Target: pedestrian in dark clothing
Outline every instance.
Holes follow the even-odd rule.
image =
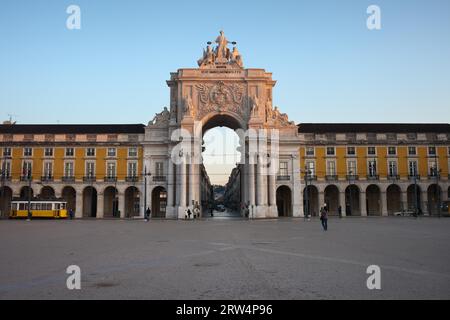
[[[328,216],[327,211],[326,209],[322,207],[320,211],[320,218],[322,226],[325,232],[326,230],[327,232],[327,224]]]
[[[340,205],[338,208],[338,212],[339,218],[342,218],[342,208]]]
[[[74,217],[74,214],[73,209],[70,208],[69,211],[69,218],[71,221]]]
[[[149,207],[148,207],[145,213],[145,221],[149,221],[149,218],[151,214],[151,211]]]
[[[192,213],[190,209],[187,210],[188,218],[188,219],[192,219],[191,218]]]

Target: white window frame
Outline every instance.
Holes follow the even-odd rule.
[[[374,146],[368,146],[367,149],[367,156],[372,157],[377,156],[377,148]],[[374,154],[370,154],[369,152],[369,148],[373,148],[375,152]]]
[[[376,159],[371,159],[367,160],[367,175],[373,177],[377,175],[378,175],[378,164]],[[371,166],[371,162],[372,163],[376,164],[373,166]],[[372,171],[374,170],[370,168],[374,168],[375,169],[373,173]]]
[[[105,166],[106,170],[105,176],[108,178],[117,178],[117,162],[115,161],[107,161]],[[113,175],[110,175],[109,172],[109,165],[114,165],[114,171]]]
[[[417,147],[415,146],[408,146],[408,156],[413,156],[411,157],[417,156]],[[411,148],[414,148],[415,152],[414,150],[414,154],[411,154],[409,149]]]
[[[432,171],[431,170],[433,166],[432,165],[433,162],[435,165],[436,170],[436,174],[435,176],[439,174],[439,161],[437,159],[433,158],[429,159],[428,160],[428,166],[427,171],[430,176],[432,175]]]
[[[53,163],[53,161],[45,160],[47,161],[43,161],[43,168],[42,172],[44,177],[53,177],[54,168]],[[47,165],[50,165],[50,169],[49,176],[47,173]]]
[[[65,157],[74,157],[75,155],[75,148],[73,147],[66,147],[65,150]],[[70,155],[68,154],[68,150],[72,150],[72,155]]]
[[[408,162],[408,176],[412,176],[411,177],[419,175],[418,174],[418,160],[413,159],[409,159]],[[415,163],[414,170],[416,172],[411,172],[411,163]]]
[[[357,151],[355,146],[347,146],[346,151],[346,155],[352,157],[354,157],[358,154],[356,153]],[[354,152],[355,153],[351,154],[349,152],[349,148],[353,148]]]
[[[88,177],[96,177],[96,163],[95,161],[89,160],[90,161],[85,161],[85,176]],[[92,174],[89,174],[88,169],[89,164],[93,164],[93,170]]]
[[[138,177],[138,162],[136,161],[128,161],[127,164],[127,176],[130,177]],[[135,173],[132,175],[130,175],[130,166],[133,165],[135,166]]]
[[[138,148],[136,147],[129,147],[128,150],[128,157],[133,158],[139,157],[138,156]],[[134,155],[131,154],[131,149],[134,149],[136,154]]]
[[[311,147],[312,146],[308,147],[305,147],[305,156],[308,157],[314,157],[315,155],[315,147]],[[312,154],[308,154],[308,149],[312,149]]]
[[[336,170],[336,161],[334,160],[327,160],[326,163],[326,174],[330,176],[334,176],[337,175]],[[334,170],[330,171],[331,167],[328,165],[332,163],[332,168]]]
[[[389,157],[393,157],[397,156],[398,152],[397,154],[397,147],[395,146],[388,146],[387,149],[387,156]],[[394,154],[390,154],[389,151],[390,148],[394,148]]]
[[[96,148],[94,147],[87,147],[85,153],[86,157],[95,157],[96,155]],[[94,153],[93,155],[89,155],[88,152],[91,148],[94,152]]]
[[[24,147],[23,150],[23,156],[26,157],[32,157],[33,155],[33,148],[31,147]],[[28,150],[28,148],[31,152],[31,154],[29,155],[26,154],[26,150]]]
[[[288,161],[280,160],[279,163],[279,170],[278,175],[281,176],[289,176],[289,163]],[[284,165],[286,167],[283,167]],[[283,166],[282,165],[283,163]]]
[[[64,164],[64,177],[71,178],[73,178],[75,175],[75,165],[74,161],[65,161]],[[67,173],[66,169],[68,164],[71,164],[72,168],[72,170],[70,171],[72,171],[71,175],[67,175]]]
[[[22,161],[22,169],[21,176],[24,176],[25,170],[24,171],[25,167],[25,163],[29,163],[31,168],[30,167],[31,171],[30,169],[31,173],[31,177],[33,174],[33,160],[27,159],[26,159]]]
[[[397,176],[398,174],[398,162],[397,160],[389,159],[387,162],[388,176]],[[391,172],[391,163],[393,163],[395,168],[395,172]]]
[[[335,157],[336,155],[336,148],[333,146],[327,146],[325,149],[325,153],[327,157]],[[329,148],[333,150],[333,153],[332,154],[328,154],[328,150]]]
[[[11,177],[11,160],[3,160],[0,165],[0,169],[3,177],[7,178]]]
[[[307,171],[305,172],[306,175],[308,170],[310,170],[311,169],[309,164],[311,163],[312,165],[312,172],[308,175],[311,176],[316,176],[316,164],[314,160],[309,160],[305,161],[305,166]]]
[[[44,157],[49,158],[53,157],[54,155],[54,148],[52,147],[45,147],[44,150]],[[50,155],[47,154],[47,151],[50,151]]]
[[[117,148],[113,147],[108,147],[107,150],[107,157],[111,157],[109,158],[114,157],[112,158],[117,157]],[[113,154],[110,154],[110,150],[113,150]]]
[[[12,148],[10,147],[4,147],[3,150],[3,157],[11,157],[12,155]]]
[[[427,155],[430,157],[438,157],[437,151],[438,153],[438,151],[436,146],[428,146],[427,149]],[[430,148],[434,148],[435,152],[436,153],[432,154],[430,152]]]
[[[358,173],[358,163],[356,159],[350,159],[352,160],[347,160],[347,175],[357,175]],[[354,166],[355,172],[350,173],[350,169],[351,169],[349,164],[352,163],[353,163],[356,165]]]

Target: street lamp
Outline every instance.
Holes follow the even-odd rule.
[[[145,165],[144,170],[144,175],[143,173],[144,179],[144,216],[146,220],[149,217],[146,217],[147,203],[147,176],[151,176],[151,173],[147,173],[147,169]]]

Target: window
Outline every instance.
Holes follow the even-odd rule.
[[[314,161],[307,161],[306,164],[306,170],[307,176],[315,176],[315,165]]]
[[[30,178],[32,174],[32,162],[28,161],[24,161],[23,164],[23,168],[22,173],[23,171],[23,177],[27,177]]]
[[[314,148],[315,147],[306,147],[306,156],[314,156],[315,153]]]
[[[392,156],[397,154],[396,149],[396,147],[388,147],[388,155]]]
[[[44,176],[47,178],[51,178],[53,175],[53,163],[51,162],[45,162],[44,165]]]
[[[86,165],[86,176],[92,178],[95,176],[95,163],[93,162],[87,162]]]
[[[115,157],[116,155],[116,148],[108,148],[107,151],[107,156],[110,157]]]
[[[413,156],[417,155],[417,152],[416,147],[413,146],[411,147],[412,146],[408,147],[408,155]]]
[[[52,157],[53,155],[53,148],[45,148],[44,151],[44,155],[47,157]]]
[[[428,155],[433,156],[437,155],[436,154],[436,147],[428,147]]]
[[[158,176],[162,176],[164,175],[163,166],[163,162],[156,162],[155,165],[155,175]]]
[[[333,147],[327,147],[326,150],[326,154],[329,156],[334,156],[335,154],[335,148]]]
[[[333,176],[336,175],[336,162],[334,161],[327,161],[327,175]]]
[[[3,157],[11,157],[11,148],[9,147],[5,147],[3,150]]]
[[[374,160],[369,160],[368,163],[368,175],[371,177],[375,177],[377,174],[377,168],[376,161]]]
[[[115,178],[116,176],[116,164],[113,162],[108,162],[107,165],[107,177],[110,178]]]
[[[353,156],[357,154],[356,153],[355,147],[347,147],[347,155]]]
[[[95,148],[87,148],[86,151],[86,156],[95,156]]]
[[[4,178],[9,178],[11,175],[11,162],[8,161],[4,161],[2,164],[1,169],[1,176]]]
[[[68,157],[73,157],[74,155],[74,148],[66,148],[65,155]]]
[[[135,162],[129,162],[128,165],[128,177],[136,177],[137,175],[137,163]]]
[[[395,176],[397,176],[397,162],[395,161],[389,161],[388,164],[388,175],[392,177]]]
[[[357,164],[356,160],[351,160],[347,162],[347,171],[348,175],[356,175],[357,173]]]
[[[280,161],[279,166],[279,176],[284,176],[284,177],[288,176],[288,162],[284,161]]]
[[[376,155],[376,148],[374,147],[368,147],[368,155]]]
[[[417,170],[418,164],[417,166],[417,161],[409,161],[408,166],[408,175],[412,177],[417,176],[418,171]]]
[[[135,147],[130,147],[128,150],[128,156],[131,157],[137,157],[137,148]]]
[[[428,169],[428,174],[433,177],[438,175],[438,173],[437,162],[434,160],[429,160],[428,165],[429,171]]]
[[[32,157],[32,148],[27,147],[25,148],[24,149],[24,156],[30,157],[31,155]]]
[[[70,178],[74,176],[74,163],[72,162],[66,162],[64,168],[64,176]]]

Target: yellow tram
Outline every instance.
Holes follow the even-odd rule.
[[[47,200],[40,200],[34,199],[30,201],[30,206],[32,218],[53,218],[58,219],[63,218],[67,218],[68,215],[67,210],[67,205],[66,201],[57,199]],[[15,200],[11,201],[11,207],[10,218],[28,218],[28,200],[19,199]]]

